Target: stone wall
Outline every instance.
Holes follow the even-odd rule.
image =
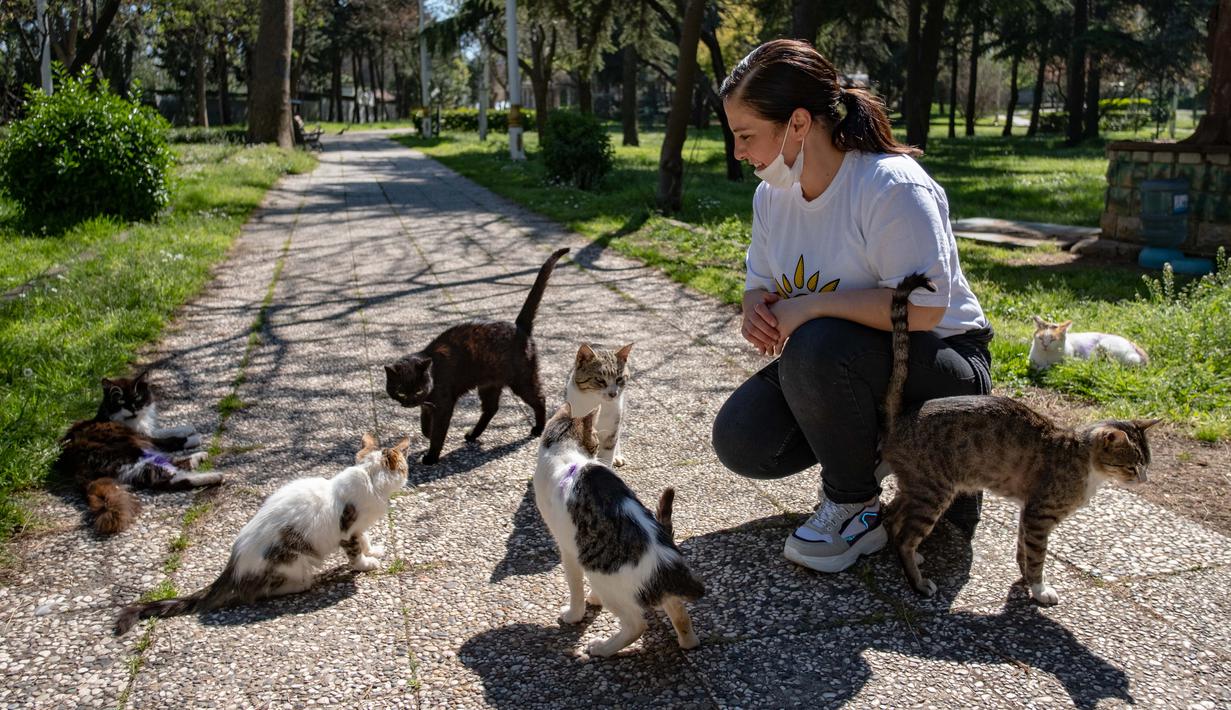
[[[1145,244],[1140,232],[1141,198],[1139,184],[1145,180],[1187,178],[1190,185],[1188,238],[1179,248],[1189,254],[1213,255],[1220,245],[1231,251],[1231,146],[1196,146],[1179,143],[1114,142],[1107,145],[1108,167],[1105,206],[1100,223],[1103,238],[1141,244]]]

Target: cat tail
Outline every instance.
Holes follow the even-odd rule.
[[[555,251],[547,260],[540,269],[537,277],[515,322],[516,328],[527,336],[531,334],[534,319],[550,276],[554,269],[556,262],[565,254],[571,250],[566,247]]]
[[[187,596],[151,602],[138,602],[124,607],[117,616],[114,626],[115,636],[125,635],[138,621],[150,618],[162,618],[208,611],[219,607],[238,599],[233,578],[234,563],[229,563],[221,576],[210,585]]]
[[[924,288],[935,293],[936,288],[923,273],[913,273],[903,278],[893,292],[891,302],[892,344],[893,363],[886,394],[885,405],[886,416],[885,431],[886,438],[892,434],[902,403],[902,394],[908,374],[909,351],[908,298],[917,288]]]
[[[142,508],[133,494],[112,478],[106,477],[90,481],[86,487],[86,499],[88,508],[95,515],[93,523],[96,531],[102,534],[115,534],[128,528]]]
[[[662,492],[657,508],[655,516],[657,521],[664,531],[668,539],[674,541],[672,519],[672,514],[674,495],[674,487],[668,487]]]

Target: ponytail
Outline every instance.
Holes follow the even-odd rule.
[[[917,148],[899,143],[894,139],[882,100],[861,89],[840,89],[839,99],[845,110],[845,115],[832,128],[832,140],[835,147],[843,151],[859,150],[863,152],[905,154],[916,158],[923,153]]]

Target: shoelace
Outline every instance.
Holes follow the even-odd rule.
[[[804,525],[823,535],[832,535],[840,532],[829,528],[845,520],[845,513],[839,505],[827,500],[825,504],[806,521]]]

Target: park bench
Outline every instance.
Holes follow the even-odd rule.
[[[323,132],[323,128],[318,127],[309,131],[306,126],[302,117],[296,114],[293,118],[294,137],[296,143],[302,145],[318,150],[322,149],[320,138]]]

